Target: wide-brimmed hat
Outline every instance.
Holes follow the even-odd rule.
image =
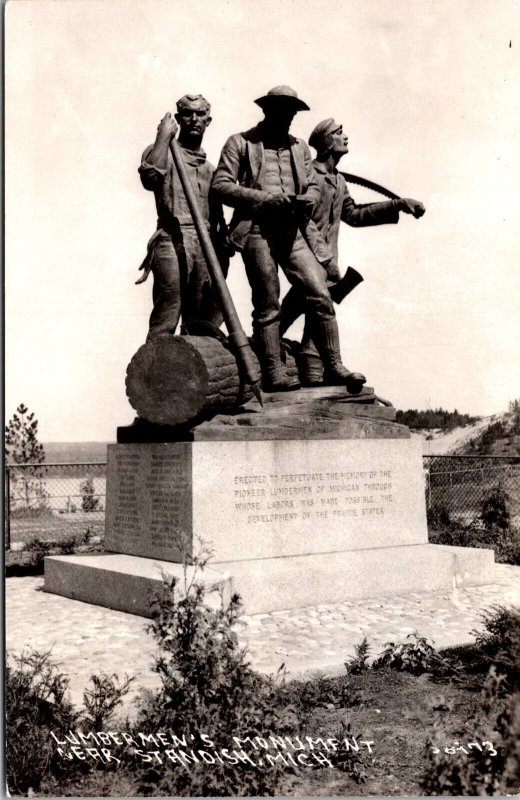
[[[327,118],[316,125],[309,138],[309,144],[319,152],[325,141],[327,136],[339,130],[342,126],[332,118]]]
[[[298,98],[296,91],[290,87],[285,85],[281,85],[273,88],[268,91],[267,94],[253,101],[262,108],[267,103],[275,102],[281,100],[292,102],[297,110],[311,110],[305,102]]]

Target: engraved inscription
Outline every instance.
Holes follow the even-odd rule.
[[[191,460],[189,451],[183,442],[167,448],[160,445],[134,446],[118,446],[112,454],[111,465],[114,475],[112,494],[113,508],[107,528],[107,545],[117,551],[171,560],[182,560],[191,547],[192,534],[191,483]]]
[[[260,475],[234,475],[233,487],[235,512],[250,525],[299,520],[326,520],[331,518],[366,517],[384,516],[388,506],[394,502],[392,476],[392,470],[358,470],[340,472],[276,473]]]
[[[116,539],[123,539],[132,545],[139,540],[140,532],[139,509],[136,479],[139,471],[140,461],[139,453],[133,452],[128,452],[124,449],[117,449],[115,457],[115,463],[117,475],[116,512],[112,522],[112,532]]]

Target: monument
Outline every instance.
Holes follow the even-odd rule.
[[[212,561],[201,577],[224,593],[239,592],[248,614],[382,595],[443,589],[480,582],[494,560],[493,551],[428,544],[421,452],[406,427],[395,423],[395,409],[367,386],[365,376],[343,366],[333,300],[342,299],[362,278],[352,270],[341,280],[337,260],[337,233],[341,219],[354,225],[397,221],[400,210],[418,217],[425,213],[422,204],[403,198],[356,207],[336,166],[347,146],[340,126],[328,118],[312,132],[319,158],[313,165],[307,144],[288,135],[295,112],[308,108],[291,88],[279,85],[257,100],[266,118],[254,128],[226,140],[210,191],[199,170],[207,166],[200,147],[210,108],[202,96],[187,96],[178,102],[179,143],[169,114],[161,121],[155,145],[145,151],[145,165],[161,214],[143,268],[154,273],[154,309],[147,341],[132,358],[127,370],[126,393],[138,416],[133,425],[118,429],[117,444],[108,446],[105,554],[48,557],[45,569],[45,589],[72,598],[146,616],[151,596],[165,575],[180,576],[197,555],[201,539],[212,549]],[[216,236],[209,210],[219,200],[235,208],[229,239],[242,253],[253,296],[253,340],[246,339],[225,280],[227,247]],[[169,293],[164,291],[164,275],[178,276],[185,270],[206,286],[209,305],[198,295],[182,295],[185,279],[171,280]],[[281,339],[280,322],[305,313],[304,343]],[[280,307],[277,268],[283,269],[291,284],[291,297]],[[175,335],[180,305],[184,308],[182,336]],[[218,328],[221,313],[228,336]]]

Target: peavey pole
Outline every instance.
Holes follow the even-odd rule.
[[[241,325],[230,293],[207,229],[202,217],[197,201],[186,170],[182,154],[176,140],[172,138],[170,145],[173,158],[193,220],[207,265],[211,280],[220,300],[225,323],[228,331],[228,336],[236,356],[243,375],[262,407],[263,405],[262,395],[260,385],[260,376],[246,335]]]

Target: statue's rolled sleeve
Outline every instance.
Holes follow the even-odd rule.
[[[148,190],[153,191],[159,187],[162,184],[167,173],[167,169],[161,169],[148,160],[153,147],[151,144],[144,152],[142,156],[141,163],[138,170],[143,187]]]
[[[240,135],[232,135],[225,143],[221,153],[220,159],[214,174],[212,184],[212,192],[226,205],[239,209],[254,211],[258,210],[269,196],[269,192],[247,187],[238,182],[243,175],[245,165],[242,153],[241,139]]]
[[[354,227],[358,227],[397,223],[399,220],[399,212],[396,202],[392,200],[365,204],[356,204],[345,185],[345,194],[342,207],[341,216],[342,221]]]

